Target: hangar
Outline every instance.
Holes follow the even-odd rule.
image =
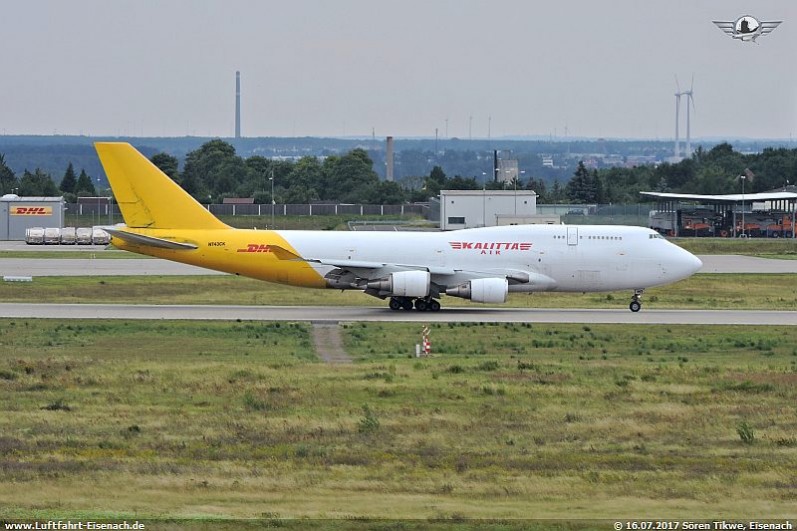
[[[64,218],[64,202],[63,197],[20,197],[14,194],[8,194],[0,197],[0,240],[24,240],[26,229],[34,227],[62,227]]]
[[[517,224],[546,223],[549,216],[545,219],[538,219],[536,211],[536,203],[537,195],[534,191],[524,190],[440,190],[439,203],[440,226],[441,230],[450,230],[500,225]]]
[[[797,213],[797,190],[784,190],[745,194],[709,195],[650,192],[639,192],[643,195],[657,200],[657,208],[650,212],[649,227],[665,235],[674,236],[745,237],[795,238],[795,224]]]

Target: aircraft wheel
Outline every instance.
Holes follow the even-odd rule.
[[[640,311],[641,307],[641,303],[637,301],[632,301],[629,306],[630,310],[635,313]]]
[[[413,303],[411,299],[407,298],[403,298],[401,302],[401,306],[403,310],[408,311],[412,310],[413,308]]]
[[[415,309],[419,311],[425,311],[428,309],[428,305],[426,301],[423,299],[418,298],[415,302]]]
[[[399,310],[403,307],[400,301],[396,298],[391,298],[389,302],[389,308],[394,311]]]
[[[436,312],[440,310],[441,306],[439,302],[435,300],[433,300],[429,302],[428,309],[433,312]]]

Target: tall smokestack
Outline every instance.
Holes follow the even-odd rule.
[[[241,139],[240,118],[240,72],[236,70],[236,89],[235,112],[235,139]]]
[[[386,181],[394,181],[393,172],[393,137],[389,135],[386,139]]]

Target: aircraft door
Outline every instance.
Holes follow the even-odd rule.
[[[578,245],[578,226],[567,226],[567,241],[568,245]]]

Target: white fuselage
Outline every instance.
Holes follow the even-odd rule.
[[[360,266],[373,268],[373,264],[385,264],[383,272],[400,271],[404,265],[410,268],[425,267],[432,273],[432,282],[444,286],[454,286],[468,279],[530,274],[530,281],[509,284],[509,291],[607,291],[623,289],[639,289],[666,284],[685,278],[698,271],[703,264],[695,256],[667,241],[654,231],[642,227],[586,225],[518,225],[443,232],[349,232],[277,231],[306,259],[323,259],[311,265],[322,277],[342,264],[351,264],[347,269],[356,270]],[[331,266],[323,261],[334,262]]]

